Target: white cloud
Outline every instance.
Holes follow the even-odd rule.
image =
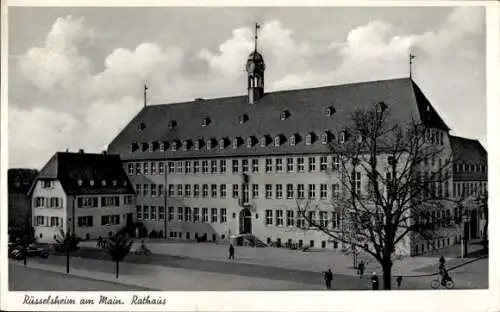
[[[66,18],[58,18],[53,25],[51,30],[47,36],[43,47],[38,47],[30,49],[26,54],[19,59],[19,66],[21,71],[26,79],[41,91],[49,91],[55,88],[65,88],[74,86],[78,79],[90,71],[90,63],[89,59],[79,54],[77,47],[93,37],[93,31],[87,28],[83,18],[76,18],[69,16]]]
[[[273,20],[262,24],[259,31],[258,50],[262,52],[266,61],[273,64],[274,68],[285,68],[289,70],[294,67],[304,64],[302,58],[310,57],[311,47],[306,43],[297,43],[293,38],[293,31],[284,27],[281,21]],[[218,52],[213,52],[205,49],[199,52],[198,57],[208,62],[211,68],[221,73],[226,76],[239,76],[244,74],[245,70],[245,63],[249,54],[254,48],[254,35],[253,30],[248,27],[233,30],[231,38],[221,44]]]

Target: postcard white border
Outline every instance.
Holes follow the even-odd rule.
[[[94,6],[98,7],[111,6],[296,6],[469,6],[482,6],[486,7],[487,37],[487,132],[489,163],[490,217],[489,233],[490,243],[489,290],[423,291],[393,291],[389,292],[351,291],[319,292],[310,291],[278,292],[171,292],[151,293],[167,297],[167,304],[156,306],[96,306],[34,306],[22,305],[23,297],[31,292],[8,292],[8,265],[6,253],[7,224],[8,114],[7,94],[8,86],[8,27],[6,7],[6,1],[2,1],[1,10],[2,41],[1,76],[1,106],[0,149],[1,153],[0,170],[0,223],[0,259],[2,276],[0,280],[1,296],[0,302],[2,310],[77,311],[109,311],[113,310],[148,311],[360,311],[368,310],[393,311],[500,311],[500,278],[498,266],[493,264],[499,260],[500,212],[497,208],[500,203],[499,185],[500,167],[500,148],[495,141],[500,133],[499,61],[500,55],[499,27],[500,5],[494,1],[334,1],[321,0],[307,1],[292,0],[282,1],[254,1],[246,0],[233,3],[227,0],[214,0],[208,1],[196,0],[182,1],[138,0],[132,1],[118,0],[108,1],[104,4],[99,0],[74,0],[70,1],[52,0],[37,1],[11,0],[8,4],[12,6]],[[77,299],[90,296],[98,297],[99,292],[33,292],[39,297],[58,294]],[[107,292],[129,303],[132,294],[141,294],[141,292]]]

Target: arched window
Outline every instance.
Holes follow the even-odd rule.
[[[291,134],[289,141],[290,139],[290,144],[291,146],[295,146],[296,144],[296,136],[294,133],[292,136]]]
[[[186,151],[188,150],[189,146],[189,142],[188,140],[184,140],[183,143],[183,150]]]
[[[248,137],[247,140],[247,148],[251,148],[253,145],[253,137]]]
[[[219,147],[221,150],[225,148],[225,139],[223,138],[219,140]]]
[[[207,149],[210,150],[213,148],[213,141],[214,140],[210,139],[207,141]]]

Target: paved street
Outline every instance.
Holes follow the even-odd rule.
[[[162,255],[153,255],[149,257],[129,255],[120,267],[120,277],[117,281],[114,275],[114,265],[109,259],[106,253],[99,250],[82,250],[74,253],[75,257],[71,259],[71,274],[155,289],[162,290],[319,290],[324,288],[321,272],[287,269],[245,264],[237,261],[229,263]],[[469,264],[450,273],[456,284],[456,288],[488,288],[487,259]],[[340,290],[365,290],[370,289],[368,275],[363,278],[342,274],[334,274],[333,289]],[[51,255],[48,259],[30,259],[29,266],[51,271],[64,272],[66,260],[64,256]],[[429,289],[430,282],[434,277],[419,277],[404,278],[402,289]],[[52,288],[50,284],[46,284],[47,290]],[[393,280],[393,289],[397,285]],[[427,268],[431,273],[433,268]]]
[[[88,278],[72,276],[63,273],[48,271],[26,267],[9,263],[9,291],[45,291],[49,290],[64,291],[119,291],[132,290],[143,291],[149,289],[141,287],[96,280]]]

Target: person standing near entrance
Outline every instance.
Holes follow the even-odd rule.
[[[233,245],[231,244],[230,243],[229,250],[229,259],[233,259],[234,261],[234,256],[235,250]]]

